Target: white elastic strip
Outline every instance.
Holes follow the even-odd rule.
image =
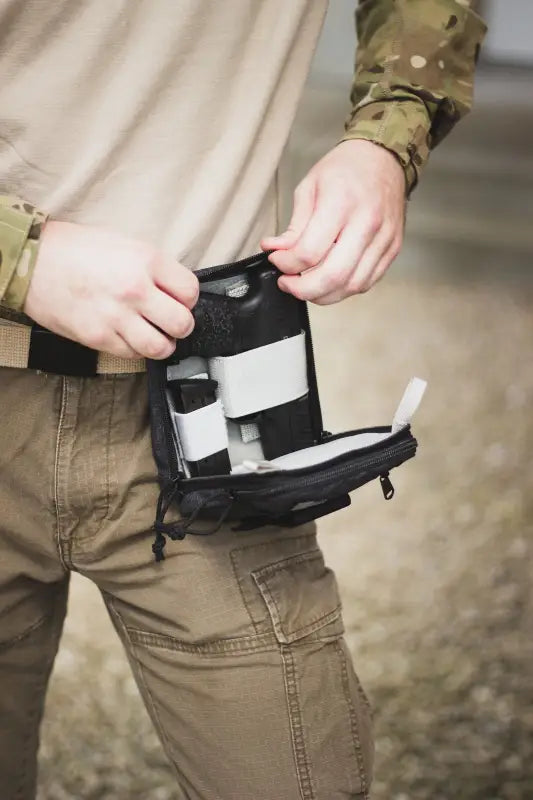
[[[315,465],[351,451],[375,444],[389,437],[391,433],[362,433],[347,436],[287,454],[271,460],[271,464],[280,469],[288,469],[304,467]]]
[[[184,414],[173,411],[171,412],[176,424],[184,456],[189,461],[198,461],[212,454],[228,448],[228,440],[226,424],[223,413],[221,403],[218,399],[216,402],[188,413]]]
[[[420,404],[427,387],[427,382],[414,376],[409,383],[400,402],[393,418],[392,427],[392,433],[395,433],[410,423],[413,416]]]
[[[219,382],[219,396],[222,401],[226,416],[234,418],[282,404],[299,398],[308,391],[305,346],[305,332],[301,334],[232,356],[208,359],[210,377]]]
[[[344,437],[290,453],[268,461],[263,461],[256,462],[250,459],[245,460],[239,465],[232,469],[232,474],[243,474],[249,472],[262,472],[276,470],[294,469],[318,465],[335,457],[382,441],[390,437],[391,433],[362,433]]]

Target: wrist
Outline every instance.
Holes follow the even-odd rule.
[[[384,148],[394,155],[404,171],[406,190],[406,196],[409,196],[416,186],[422,171],[429,157],[429,118],[423,105],[414,101],[406,101],[400,104],[391,100],[374,101],[359,107],[353,112],[345,127],[346,133],[342,140],[364,139]]]

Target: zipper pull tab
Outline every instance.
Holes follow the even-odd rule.
[[[395,491],[392,483],[389,477],[388,471],[379,478],[383,494],[385,500],[390,500],[393,498]]]

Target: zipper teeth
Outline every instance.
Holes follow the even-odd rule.
[[[317,419],[316,424],[319,430],[319,442],[323,435],[323,424],[318,387],[314,354],[314,350],[307,302],[303,301],[304,305],[304,312],[306,323],[306,343],[308,346],[308,352],[309,356],[307,365],[308,367],[311,386],[309,388],[309,394],[314,393],[316,400],[315,402]]]
[[[401,443],[403,444],[388,448],[381,453],[369,459],[364,462],[364,467],[380,466],[395,454],[399,455],[407,452],[416,449],[416,445],[412,443]],[[344,464],[332,469],[330,473],[331,476],[339,475],[345,472],[350,471],[351,465]],[[308,484],[311,485],[319,480],[318,475],[308,481]]]
[[[274,251],[265,251],[245,258],[235,262],[231,262],[219,265],[199,269],[194,271],[199,278],[207,278],[214,274],[227,272],[237,272],[242,269],[267,259],[269,254]]]
[[[157,383],[164,416],[165,417],[164,434],[169,456],[169,463],[171,471],[170,479],[179,477],[179,465],[175,450],[175,446],[172,437],[169,433],[172,429],[172,422],[167,402],[165,390],[166,384],[166,364],[161,365],[157,363],[155,368],[157,369],[158,375]]]
[[[416,449],[416,444],[409,442],[387,448],[378,455],[367,459],[359,467],[365,467],[380,466],[387,462],[389,458],[395,455],[399,455]],[[353,464],[343,464],[332,468],[327,477],[335,477],[351,471],[353,468]],[[322,480],[322,476],[312,476],[308,478],[305,476],[294,476],[297,482],[299,477],[304,485],[312,485]]]
[[[306,485],[312,485],[322,480],[322,476],[310,476],[306,473],[301,474],[302,471],[324,466],[319,464],[311,467],[305,467],[290,471],[281,471],[276,475],[265,473],[261,476],[260,480],[271,485],[261,490],[258,484],[258,476],[254,474],[239,476],[225,475],[214,477],[217,485],[221,488],[220,481],[225,483],[232,479],[237,483],[238,478],[246,480],[252,478],[251,486],[242,488],[235,485],[235,492],[244,491],[253,489],[264,493],[277,490],[277,486],[271,487],[274,482],[284,482],[288,480]],[[412,436],[409,440],[400,442],[383,450],[378,454],[364,457],[356,466],[360,469],[375,466],[380,466],[386,463],[389,458],[396,455],[401,455],[416,451],[417,443]],[[328,476],[334,477],[353,470],[355,465],[351,463],[329,468]],[[212,488],[201,482],[200,485],[191,487],[189,491],[199,491],[206,488]],[[194,479],[187,479],[186,484],[190,484]],[[205,482],[211,482],[211,478],[205,478]]]

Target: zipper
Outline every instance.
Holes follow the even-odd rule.
[[[237,493],[253,490],[260,491],[262,495],[277,491],[290,480],[292,486],[311,486],[323,481],[323,474],[315,475],[316,471],[328,469],[328,477],[341,477],[359,469],[364,470],[368,468],[386,466],[390,459],[405,455],[405,460],[416,453],[417,442],[410,432],[408,427],[397,434],[402,439],[379,451],[357,456],[357,464],[353,460],[353,453],[340,455],[328,462],[289,470],[280,470],[276,473],[249,474],[244,476],[232,475],[224,475],[185,479],[183,487],[188,492],[214,488],[223,489],[226,485]],[[345,462],[347,457],[350,459],[349,463],[338,463],[339,459]],[[375,445],[368,446],[375,449]]]
[[[266,252],[255,254],[238,261],[199,269],[194,271],[200,282],[207,280],[211,277],[215,276],[220,277],[230,276],[234,273],[236,274],[255,265],[268,260],[268,256],[272,251],[266,251]]]
[[[389,463],[393,457],[403,455],[410,453],[414,454],[416,450],[416,440],[399,443],[392,447],[387,448],[378,455],[362,460],[357,466],[363,470],[374,467],[381,467]],[[354,463],[340,465],[328,471],[328,478],[339,478],[349,474],[354,471]],[[304,477],[296,477],[295,486],[311,486],[315,485],[323,480],[322,475],[315,475],[308,478]],[[394,492],[390,479],[385,478],[388,472],[381,475],[385,480],[384,494],[386,499],[390,499],[389,495],[391,490]],[[268,494],[272,492],[277,491],[277,487],[272,487],[261,494]]]
[[[166,362],[153,362],[150,366],[150,362],[148,362],[150,370],[155,377],[156,384],[160,409],[163,416],[163,426],[164,438],[166,447],[170,473],[167,477],[173,484],[177,481],[181,475],[177,456],[175,450],[175,446],[172,434],[172,424],[166,396]]]
[[[316,443],[320,443],[324,437],[322,414],[320,403],[314,355],[314,351],[307,302],[301,301],[303,305],[302,310],[304,321],[306,339],[305,343],[306,349],[306,353],[310,407],[312,418],[312,426],[315,436]]]
[[[394,487],[391,481],[389,475],[388,471],[380,476],[380,483],[383,494],[385,500],[389,500],[393,498],[395,492]]]

